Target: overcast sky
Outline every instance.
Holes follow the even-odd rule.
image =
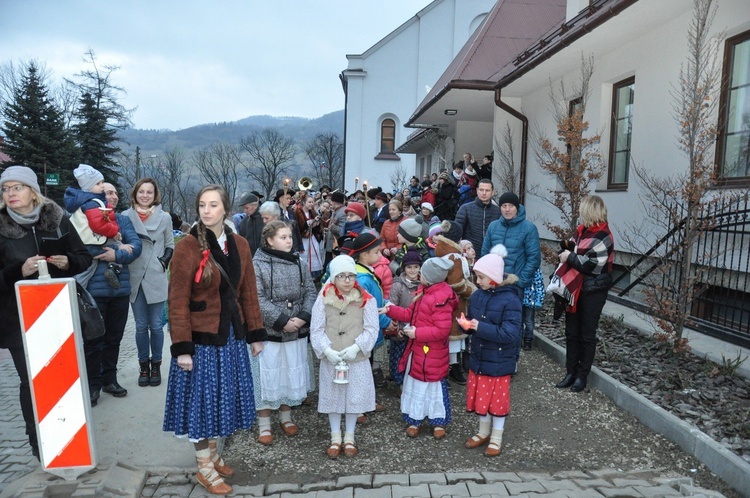
[[[89,48],[93,49],[99,63],[121,66],[113,75],[114,83],[128,91],[122,102],[127,107],[139,107],[132,118],[136,128],[177,130],[199,124],[235,120],[254,115],[317,117],[344,108],[344,97],[338,74],[347,67],[346,54],[361,54],[429,4],[429,0],[160,0],[0,0],[0,63],[36,59],[59,77],[71,77],[86,67],[81,58]]]

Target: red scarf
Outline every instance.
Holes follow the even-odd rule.
[[[566,311],[570,313],[575,313],[577,309],[578,300],[582,287],[584,279],[584,275],[578,270],[569,265],[566,260],[556,271],[555,274],[560,277],[568,303]],[[573,240],[575,243],[575,255],[585,255],[593,245],[597,244],[601,240],[593,235],[603,230],[609,231],[608,227],[606,223],[601,223],[590,227],[578,226]]]

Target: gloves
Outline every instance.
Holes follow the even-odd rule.
[[[346,361],[350,361],[354,360],[357,355],[361,350],[359,346],[355,344],[346,348],[345,348],[339,353],[342,360]]]
[[[173,248],[165,248],[163,256],[159,258],[158,259],[162,265],[164,270],[166,271],[168,267],[170,261],[172,257],[173,252]]]
[[[342,359],[340,355],[341,353],[336,351],[329,347],[325,349],[323,353],[326,358],[331,364],[336,365]]]

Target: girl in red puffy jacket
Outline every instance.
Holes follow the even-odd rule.
[[[437,440],[445,437],[445,425],[451,421],[451,409],[446,378],[449,370],[449,354],[448,339],[450,334],[453,313],[458,304],[458,297],[444,280],[454,265],[451,261],[441,258],[430,258],[423,265],[421,271],[421,280],[422,286],[418,289],[416,298],[408,308],[400,307],[387,302],[381,311],[391,318],[409,325],[403,328],[403,333],[409,340],[399,364],[399,371],[405,373],[401,403],[401,409],[404,421],[409,424],[406,433],[410,438],[419,435],[421,422],[426,418],[433,429],[433,435]]]

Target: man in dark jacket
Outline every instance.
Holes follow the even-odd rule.
[[[99,261],[94,274],[88,282],[87,289],[94,299],[105,323],[105,336],[84,343],[91,405],[96,406],[101,390],[115,397],[125,397],[128,391],[117,382],[117,367],[120,346],[129,313],[129,298],[131,290],[128,265],[142,253],[142,243],[129,218],[116,213],[116,218],[122,237],[121,244],[116,248],[107,246],[94,259]],[[105,194],[109,206],[116,206],[119,198],[113,184],[105,183]],[[114,270],[120,284],[118,289],[109,284],[105,275],[106,270]],[[103,248],[97,247],[97,254]]]
[[[373,198],[373,205],[370,209],[370,222],[369,226],[379,232],[381,231],[384,223],[389,219],[388,204],[388,197],[386,193],[382,191],[377,192]]]
[[[294,190],[289,188],[284,188],[282,189],[278,189],[273,200],[279,204],[280,208],[280,220],[287,222],[291,228],[294,243],[293,246],[293,251],[298,253],[303,251],[303,246],[295,215],[292,207],[291,207]]]
[[[259,212],[258,213],[259,199],[254,193],[247,193],[241,199],[239,204],[245,214],[245,216],[238,226],[238,233],[248,241],[253,255],[261,245],[261,235],[264,224]]]
[[[501,217],[501,211],[499,206],[495,205],[492,201],[492,197],[494,190],[491,180],[483,179],[479,181],[477,189],[477,198],[473,201],[461,206],[458,211],[455,220],[463,229],[462,238],[470,241],[478,254],[481,250],[484,239],[490,224]]]

